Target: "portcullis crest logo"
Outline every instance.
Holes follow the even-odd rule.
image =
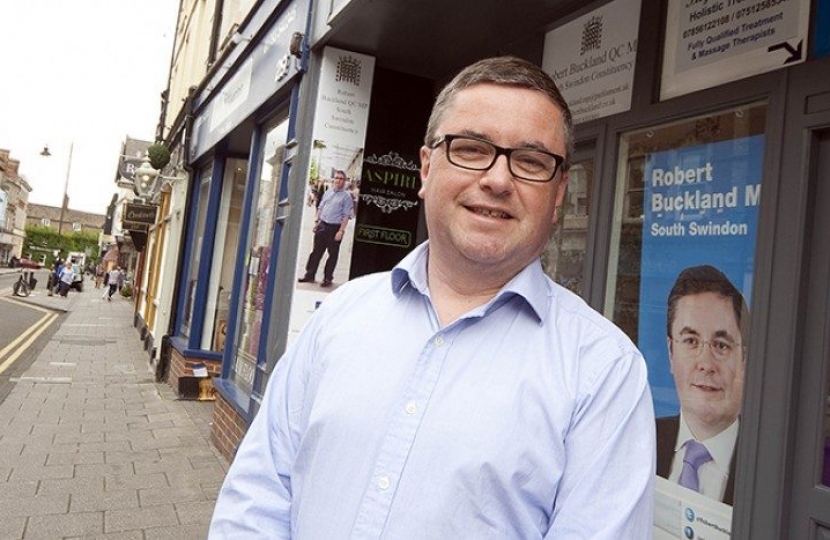
[[[349,55],[350,56],[340,56],[337,63],[335,81],[338,82],[342,81],[351,83],[356,86],[360,86],[360,81],[362,68],[360,60]]]
[[[593,16],[585,24],[583,29],[580,55],[582,55],[591,50],[597,50],[601,48],[602,28],[602,16]]]

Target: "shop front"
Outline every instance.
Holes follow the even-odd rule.
[[[825,211],[830,82],[814,74],[827,72],[825,2],[731,2],[709,12],[694,2],[643,0],[600,1],[571,12],[551,2],[535,3],[526,10],[463,1],[451,15],[433,0],[415,3],[343,1],[317,7],[310,22],[308,75],[288,100],[241,128],[250,136],[250,150],[237,154],[221,144],[196,154],[199,168],[180,304],[179,355],[220,362],[214,442],[230,457],[253,415],[274,365],[319,304],[345,280],[389,268],[427,237],[417,192],[420,186],[418,155],[434,95],[463,65],[494,54],[513,54],[540,63],[558,82],[577,119],[576,148],[560,222],[542,258],[546,272],[621,327],[641,348],[648,364],[662,456],[658,456],[655,538],[821,538],[830,535],[827,472],[828,312]],[[337,262],[330,274],[312,258],[316,204],[336,185],[341,177],[354,200]],[[722,426],[699,438],[694,400],[686,401],[685,379],[703,359],[729,399],[717,410]],[[680,465],[693,437],[712,444],[701,481],[693,487],[680,481]],[[228,215],[227,229],[233,229],[233,170],[247,164],[238,237],[231,246],[216,217]],[[718,291],[689,289],[691,280],[719,283]],[[219,255],[234,254],[227,284]],[[705,306],[693,300],[721,300]]]
[[[224,60],[223,69],[214,70],[212,77],[193,98],[193,126],[186,141],[192,178],[189,186],[186,230],[179,253],[180,262],[168,381],[180,394],[212,398],[213,390],[201,380],[217,376],[217,388],[237,414],[247,414],[251,392],[245,370],[267,333],[262,330],[263,308],[276,259],[269,256],[282,231],[275,224],[279,187],[286,181],[292,156],[284,150],[293,144],[291,125],[297,115],[297,97],[305,68],[298,40],[305,33],[309,7],[305,2],[261,2],[239,30],[247,36]],[[236,365],[238,357],[241,376],[220,377],[224,366]]]

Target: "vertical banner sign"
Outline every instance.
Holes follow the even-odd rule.
[[[360,210],[355,232],[355,253],[361,253],[360,260],[352,260],[352,276],[359,276],[376,270],[376,265],[381,263],[380,259],[390,267],[404,257],[414,246],[419,214],[420,169],[417,163],[408,161],[393,151],[383,156],[368,155],[364,162],[364,170],[360,193]]]
[[[806,58],[810,8],[810,0],[669,0],[661,91],[661,99],[666,99],[803,62]]]
[[[634,74],[640,7],[640,0],[614,0],[598,9],[548,32],[545,38],[542,68],[552,76],[572,111],[574,122],[579,123],[630,110]]]
[[[311,156],[310,165],[304,187],[304,204],[302,208],[302,227],[298,249],[296,277],[303,277],[307,272],[307,265],[315,243],[315,219],[320,205],[329,190],[338,189],[334,181],[335,171],[345,171],[346,181],[344,187],[356,204],[360,195],[359,189],[363,163],[365,141],[375,62],[373,57],[343,50],[328,47],[324,50],[312,136],[312,145],[307,150]],[[355,204],[346,232],[340,242],[338,260],[334,270],[333,281],[330,287],[322,288],[324,269],[330,255],[329,250],[323,253],[313,282],[296,283],[290,315],[288,341],[292,341],[327,293],[348,280],[354,234],[355,211],[359,207]]]
[[[738,435],[745,355],[744,339],[748,339],[748,313],[742,312],[740,297],[749,306],[753,275],[764,144],[764,135],[759,135],[649,154],[646,163],[638,344],[648,364],[657,420],[658,448],[655,517],[655,538],[689,538],[726,539],[730,537],[736,439]],[[696,491],[681,474],[688,440],[700,441],[711,454]],[[668,298],[672,291],[677,299],[669,310]]]

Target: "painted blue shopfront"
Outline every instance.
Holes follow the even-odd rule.
[[[306,69],[307,53],[303,39],[307,32],[311,1],[261,2],[239,27],[239,42],[248,45],[236,47],[210,79],[205,81],[193,99],[194,118],[188,146],[195,182],[190,186],[188,223],[182,255],[175,334],[170,343],[175,351],[190,362],[201,361],[216,366],[221,362],[221,375],[214,380],[215,387],[242,417],[249,418],[251,398],[264,383],[261,369],[253,369],[254,380],[245,385],[235,374],[235,357],[239,336],[246,333],[245,322],[237,319],[242,316],[247,275],[250,271],[251,230],[263,205],[259,200],[262,169],[266,136],[269,130],[280,137],[278,154],[283,160],[270,170],[278,176],[276,198],[264,205],[278,211],[281,194],[286,193],[293,155],[294,126],[298,116],[299,86]],[[262,309],[261,325],[254,333],[257,343],[253,350],[266,350],[271,303],[266,300],[273,294],[274,280],[267,280],[258,292]],[[275,275],[282,229],[281,219],[273,219],[268,251],[275,256],[268,258],[265,277]],[[257,357],[255,362],[262,365],[266,359]]]

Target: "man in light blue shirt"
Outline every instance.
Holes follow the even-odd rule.
[[[333,276],[339,256],[339,250],[345,231],[354,208],[354,201],[350,192],[345,189],[346,175],[344,171],[339,170],[334,173],[333,188],[325,192],[318,208],[313,230],[314,234],[313,247],[308,259],[304,276],[297,280],[302,283],[313,283],[322,257],[325,251],[329,253],[324,268],[324,276],[320,287],[330,287],[333,283]]]
[[[509,56],[480,61],[464,70],[438,95],[421,152],[421,190],[430,237],[391,271],[354,280],[330,294],[277,365],[258,414],[240,446],[218,498],[210,532],[210,539],[270,538],[304,540],[574,539],[647,540],[651,538],[655,449],[654,418],[644,362],[638,350],[620,330],[544,274],[538,258],[557,219],[566,188],[572,126],[569,110],[550,77],[533,64]]]

